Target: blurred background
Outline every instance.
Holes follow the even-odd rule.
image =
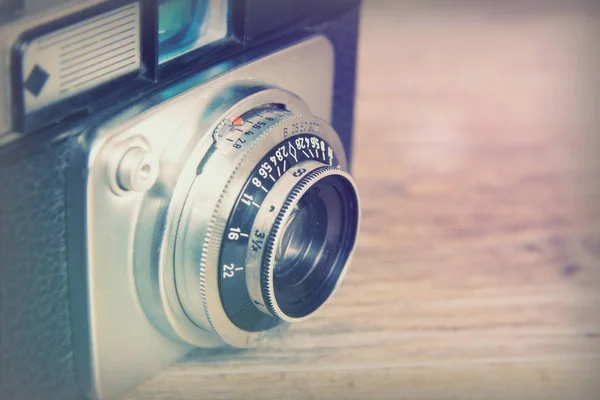
[[[372,399],[595,399],[600,391],[600,209],[599,120],[600,12],[595,2],[557,1],[365,1],[362,15],[353,168],[363,199],[363,224],[354,263],[336,298],[319,314],[305,323],[294,325],[281,342],[250,351],[200,351],[138,388],[127,399],[151,398]]]

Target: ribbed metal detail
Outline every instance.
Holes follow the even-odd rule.
[[[139,18],[137,5],[132,5],[125,8],[105,14],[77,27],[68,29],[53,40],[55,46],[60,47],[60,85],[62,93],[88,85],[95,85],[102,81],[108,80],[136,68],[139,63]]]
[[[289,114],[278,118],[268,129],[261,133],[237,161],[235,166],[220,195],[208,225],[204,240],[202,247],[201,259],[199,271],[199,285],[206,317],[212,329],[221,339],[225,340],[213,322],[210,313],[207,297],[206,269],[210,267],[207,263],[208,253],[211,251],[220,251],[220,241],[225,231],[227,221],[218,217],[221,210],[223,202],[227,196],[231,196],[230,185],[242,167],[246,159],[252,151],[255,148],[274,130],[284,122],[290,118],[291,114]],[[240,194],[235,193],[236,196]]]
[[[264,259],[265,261],[261,269],[261,288],[263,299],[269,311],[274,316],[281,319],[286,318],[275,304],[276,302],[274,291],[273,282],[275,248],[276,242],[282,227],[288,217],[288,211],[298,200],[304,193],[306,188],[312,184],[318,177],[331,171],[335,171],[338,169],[327,166],[323,166],[312,171],[299,181],[289,194],[275,220],[268,240],[265,248]]]
[[[137,2],[107,12],[41,37],[33,41],[24,54],[23,74],[25,86],[36,90],[26,91],[26,107],[29,112],[65,98],[97,86],[131,72],[140,68],[140,7]],[[37,74],[37,82],[28,80],[32,73]]]

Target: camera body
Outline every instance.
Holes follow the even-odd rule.
[[[115,398],[169,365],[194,347],[261,346],[320,307],[339,284],[353,249],[358,228],[358,197],[347,171],[351,147],[359,2],[353,0],[299,2],[267,0],[225,1],[88,1],[62,4],[7,2],[1,38],[9,58],[2,79],[4,117],[0,124],[0,393],[2,399]],[[170,27],[187,14],[192,24],[203,14],[202,38],[172,42],[182,32],[169,33]],[[301,285],[288,283],[306,266]],[[162,18],[161,12],[187,11],[176,18]]]

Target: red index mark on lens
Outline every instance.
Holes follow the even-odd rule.
[[[236,126],[243,125],[244,121],[242,117],[236,117],[232,122],[233,125]]]

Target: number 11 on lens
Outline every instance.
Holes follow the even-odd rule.
[[[260,205],[253,201],[253,196],[246,193],[244,193],[243,198],[242,196],[241,202],[249,206],[252,205],[258,208],[260,207]]]

